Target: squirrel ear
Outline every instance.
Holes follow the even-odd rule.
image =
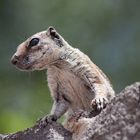
[[[55,41],[58,46],[62,47],[63,45],[63,41],[61,37],[57,32],[54,27],[50,26],[48,29],[46,34],[51,37],[51,39]]]
[[[47,34],[50,35],[52,39],[56,39],[54,38],[59,39],[60,38],[58,33],[57,32],[54,27],[50,26],[47,31]]]

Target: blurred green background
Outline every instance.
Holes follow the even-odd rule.
[[[140,0],[71,0],[6,0],[0,0],[0,133],[7,133],[25,129],[27,127],[32,126],[35,121],[49,112],[52,102],[47,85],[45,71],[35,72],[31,73],[21,72],[11,65],[10,59],[16,49],[17,45],[33,34],[40,31],[45,30],[52,24],[62,36],[73,46],[78,48],[90,56],[90,57],[109,77],[117,93],[123,89],[127,85],[140,80],[140,6]]]

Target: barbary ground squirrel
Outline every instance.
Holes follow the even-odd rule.
[[[18,46],[16,53],[12,56],[11,62],[18,68],[22,70],[28,71],[41,70],[47,69],[47,77],[48,83],[51,93],[51,95],[54,101],[53,106],[50,113],[50,117],[52,120],[56,120],[66,113],[66,120],[68,120],[71,115],[75,112],[79,110],[90,111],[94,109],[101,111],[106,105],[114,96],[114,91],[108,79],[104,73],[91,61],[89,57],[76,48],[74,48],[67,43],[61,35],[59,35],[53,27],[48,27],[47,31],[43,31],[36,34],[32,36]]]

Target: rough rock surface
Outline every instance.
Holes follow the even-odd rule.
[[[39,121],[36,125],[31,128],[27,128],[26,130],[18,132],[14,134],[4,135],[0,135],[0,140],[71,140],[71,133],[65,129],[64,128],[61,124],[54,122],[48,123],[45,127],[44,125],[40,125],[40,123]]]
[[[78,120],[84,126],[83,129],[80,125],[80,129],[77,131],[83,132],[81,133],[74,134],[75,139],[84,140],[91,140],[89,139],[96,140],[140,140],[140,83],[138,82],[128,87],[127,87],[111,101],[111,103],[97,116],[93,118],[87,120],[82,118]]]
[[[63,126],[58,123],[54,122],[45,126],[45,127],[39,125],[38,123],[34,126],[33,127],[21,132],[18,132],[14,134],[5,135],[0,135],[0,140],[68,140],[72,139],[77,140],[140,140],[140,82],[138,82],[134,84],[125,88],[122,92],[115,97],[100,114],[95,117],[91,118],[85,117],[81,117],[78,119],[73,120],[72,128],[73,132],[73,134],[70,133],[70,132],[63,128]]]

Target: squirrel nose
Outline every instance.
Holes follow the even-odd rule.
[[[11,59],[11,63],[14,65],[18,64],[16,63],[19,62],[19,57],[16,55],[14,55]]]

